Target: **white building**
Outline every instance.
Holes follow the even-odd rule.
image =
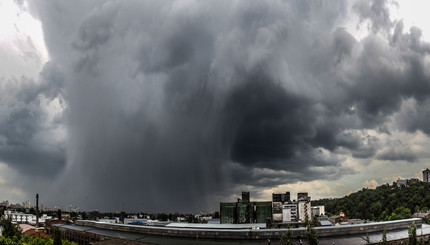
[[[290,204],[286,204],[282,205],[282,220],[283,222],[287,222],[296,221],[298,212],[298,204],[296,203],[288,203]]]
[[[22,212],[18,212],[10,210],[5,210],[4,212],[4,216],[7,220],[9,218],[15,223],[27,223],[35,225],[36,223],[36,215],[24,213]],[[51,219],[52,217],[45,214],[44,214],[38,218],[40,223],[44,223],[46,219]]]
[[[306,219],[306,214],[309,221],[310,219],[311,221],[311,202],[308,200],[299,200],[298,203],[298,220],[304,222]]]
[[[119,223],[119,218],[105,218],[103,219],[99,219],[98,222],[107,223],[112,224]]]
[[[312,217],[319,216],[321,216],[325,214],[325,206],[313,206],[312,208],[311,206],[311,211]]]

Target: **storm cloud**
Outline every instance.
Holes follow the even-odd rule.
[[[55,202],[76,203],[87,209],[120,210],[124,201],[130,210],[165,211],[215,210],[220,197],[225,197],[238,188],[271,188],[284,184],[323,179],[335,180],[357,171],[344,163],[346,158],[417,161],[416,157],[398,148],[384,149],[379,135],[390,135],[391,130],[414,132],[420,130],[428,134],[430,79],[428,58],[430,44],[421,40],[421,31],[417,26],[405,31],[402,20],[390,20],[387,1],[347,1],[205,1],[88,1],[36,1],[29,3],[32,14],[42,21],[46,44],[51,61],[46,64],[39,81],[2,81],[2,94],[14,94],[0,99],[13,106],[7,114],[0,114],[0,160],[25,174],[31,171],[36,176],[56,174],[55,184],[41,193]],[[64,109],[45,127],[41,127],[43,114],[40,96],[49,101],[60,101]],[[36,134],[60,126],[68,130],[64,140],[49,139],[49,144],[43,145]],[[369,25],[365,38],[357,39],[346,25],[351,15],[357,16],[357,26]],[[35,166],[52,170],[38,172]]]

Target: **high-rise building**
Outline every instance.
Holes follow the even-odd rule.
[[[284,220],[283,215],[283,204],[291,202],[290,201],[290,192],[285,192],[287,193],[272,193],[272,209],[273,213],[272,220],[274,222],[281,222]],[[289,218],[291,216],[290,214]]]
[[[285,192],[287,193],[272,193],[272,201],[275,202],[279,202],[283,203],[291,201],[290,200],[290,192]]]
[[[311,206],[310,197],[308,198],[299,200],[298,203],[298,220],[304,222],[306,219],[311,220]]]
[[[429,177],[430,171],[428,168],[422,171],[423,175],[423,182],[429,183],[427,182],[429,182]]]

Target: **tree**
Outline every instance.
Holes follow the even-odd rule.
[[[53,232],[52,238],[53,240],[53,245],[62,245],[61,231],[57,228],[55,228]]]
[[[287,233],[283,233],[281,237],[280,244],[283,245],[293,245],[292,238],[292,231],[289,225],[288,224],[288,228]]]
[[[0,220],[0,225],[2,228],[2,235],[6,238],[11,238],[15,237],[19,240],[22,236],[21,230],[18,225],[13,224],[10,218],[6,219],[4,219]]]
[[[57,212],[58,219],[61,220],[62,218],[62,213],[61,209],[58,209]]]
[[[305,215],[305,219],[304,224],[306,227],[310,225],[308,213],[306,211]]]
[[[386,234],[387,234],[386,228],[385,227],[383,233],[382,238],[382,242],[379,244],[386,245],[387,245],[387,238]]]
[[[319,243],[316,232],[309,224],[307,227],[306,236],[308,240],[310,245],[318,245]]]
[[[378,201],[378,202],[373,203],[370,207],[370,211],[376,219],[380,219],[379,218],[381,215],[382,210],[382,206],[381,202]]]
[[[408,228],[408,232],[409,236],[408,245],[417,245],[418,243],[416,232],[416,225],[414,224]]]
[[[411,218],[412,216],[411,212],[409,208],[406,208],[402,206],[398,207],[394,210],[394,212],[389,216],[388,220],[392,220],[405,219]]]
[[[82,220],[86,220],[87,219],[87,215],[86,212],[82,212],[81,216],[82,214]]]
[[[370,234],[366,233],[366,244],[370,244],[370,240],[369,235]]]

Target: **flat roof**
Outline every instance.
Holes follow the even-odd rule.
[[[95,234],[99,234],[107,237],[132,241],[140,241],[164,245],[169,245],[202,244],[225,245],[242,244],[240,245],[253,244],[261,244],[261,240],[237,240],[233,239],[229,240],[197,239],[191,238],[167,237],[145,234],[104,229],[92,227],[79,226],[75,225],[54,224],[55,227],[61,227],[74,230],[83,231]],[[365,234],[357,234],[359,235],[354,235],[330,237],[318,237],[321,245],[329,244],[330,245],[334,242],[337,244],[363,244],[365,241]],[[387,240],[394,240],[403,239],[408,237],[408,228],[397,230],[392,230],[387,232]],[[422,224],[422,226],[417,228],[417,235],[430,235],[430,225]],[[371,243],[378,243],[382,237],[382,232],[376,232],[374,233],[369,233],[369,238]],[[367,223],[369,224],[354,225],[352,226],[375,225],[375,223]],[[325,229],[330,228],[340,228],[338,227],[320,227]],[[281,232],[287,229],[273,229]],[[181,228],[166,228],[164,229],[179,229]],[[306,229],[304,228],[294,228],[297,229]],[[392,223],[396,221],[388,221]],[[318,229],[319,227],[314,228]]]
[[[246,229],[254,227],[266,228],[266,224],[265,223],[261,223],[249,224],[250,223],[244,224],[225,224],[211,223],[205,224],[193,223],[176,222],[168,224],[164,227],[186,228],[205,229]]]

